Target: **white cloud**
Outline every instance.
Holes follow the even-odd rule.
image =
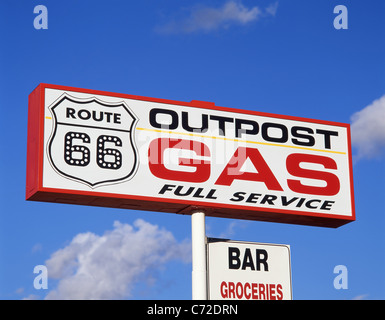
[[[352,115],[351,119],[352,123],[351,125],[352,143],[357,149],[357,159],[364,158],[372,158],[377,157],[384,153],[385,147],[385,95],[380,98],[360,111]]]
[[[39,300],[39,296],[32,294],[30,294],[30,295],[22,299],[23,300]]]
[[[219,238],[230,238],[236,234],[236,229],[243,229],[247,227],[248,222],[246,221],[240,221],[236,220],[238,221],[233,221],[229,223],[227,227],[218,237]]]
[[[38,243],[37,243],[32,247],[31,252],[34,253],[42,252],[43,246],[42,248],[42,244]]]
[[[275,16],[278,8],[278,1],[270,5],[266,8],[266,13],[271,15],[274,16]]]
[[[178,21],[172,21],[159,28],[158,31],[164,33],[190,33],[202,31],[204,32],[208,32],[222,28],[227,28],[234,24],[245,25],[257,20],[264,16],[275,16],[278,6],[278,2],[273,3],[264,10],[256,6],[249,8],[245,7],[240,1],[229,0],[222,7],[216,8],[201,5],[193,8],[189,11],[189,16]]]
[[[366,300],[368,298],[369,294],[363,294],[361,295],[355,296],[355,297],[351,299],[353,300]]]
[[[140,281],[149,283],[154,282],[160,268],[164,268],[165,264],[174,259],[189,262],[191,258],[191,244],[187,242],[178,243],[172,233],[139,219],[134,222],[133,226],[115,221],[113,230],[106,231],[102,236],[89,232],[79,234],[74,237],[69,245],[54,252],[46,263],[49,278],[58,279],[57,287],[47,294],[46,299],[123,299],[131,296],[134,285]]]

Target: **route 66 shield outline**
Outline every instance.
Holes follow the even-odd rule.
[[[47,154],[51,165],[57,173],[67,178],[87,185],[92,188],[103,185],[119,183],[129,180],[135,175],[138,165],[138,156],[133,135],[134,129],[138,119],[125,102],[105,102],[96,97],[84,99],[71,96],[65,93],[49,107],[53,117],[53,127],[47,148]]]

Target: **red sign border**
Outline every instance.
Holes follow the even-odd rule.
[[[215,106],[215,104],[210,102],[192,100],[191,102],[185,102],[117,93],[41,83],[36,88],[29,96],[28,119],[27,158],[26,193],[26,200],[76,204],[108,207],[155,211],[185,214],[191,214],[194,210],[201,209],[205,210],[208,216],[286,223],[336,228],[350,222],[355,221],[354,193],[352,163],[350,125],[343,123],[297,117]],[[347,128],[351,202],[352,216],[323,214],[311,212],[270,208],[251,208],[247,206],[239,205],[206,203],[202,201],[171,199],[143,196],[126,195],[107,193],[48,188],[43,187],[44,124],[44,97],[46,88],[68,91],[116,97],[137,100],[224,111],[283,119],[339,126]]]

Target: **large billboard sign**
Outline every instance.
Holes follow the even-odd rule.
[[[57,202],[188,214],[197,209],[204,209],[208,216],[213,216],[332,227],[336,227],[355,220],[350,139],[350,129],[348,124],[263,113],[252,111],[218,107],[213,103],[198,101],[184,102],[45,84],[41,84],[29,95],[27,167],[27,180],[26,199],[31,200]]]

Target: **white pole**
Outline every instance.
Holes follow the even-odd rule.
[[[207,300],[207,282],[206,259],[206,245],[205,222],[205,214],[202,210],[193,212],[191,217],[192,237],[192,300]]]

